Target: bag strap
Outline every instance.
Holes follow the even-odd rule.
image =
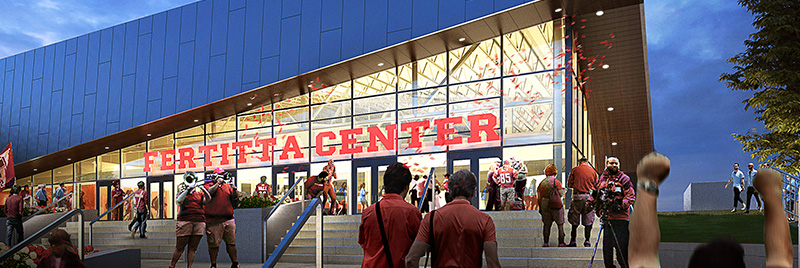
[[[376,203],[376,213],[379,227],[382,241],[383,245],[383,250],[387,258],[388,268],[394,268],[393,260],[391,256],[391,251],[389,247],[389,244],[384,225],[381,212],[380,205],[380,201]]]
[[[430,256],[431,262],[431,267],[436,267],[435,262],[437,252],[436,245],[436,241],[434,238],[434,225],[433,223],[436,210],[431,211],[431,219],[429,225],[429,231],[430,229],[429,238],[430,252],[431,252]]]

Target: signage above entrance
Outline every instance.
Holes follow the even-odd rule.
[[[233,156],[238,152],[236,162],[243,165],[248,161],[249,149],[261,148],[262,152],[256,158],[265,162],[272,161],[273,148],[277,142],[277,138],[258,139],[252,140],[185,148],[149,152],[144,153],[144,172],[151,172],[151,166],[159,159],[161,164],[160,171],[175,170],[177,162],[177,169],[196,168],[199,164],[195,161],[199,153],[206,157],[202,164],[205,167],[212,166],[211,156],[213,152],[221,152],[220,165],[230,165],[229,156]],[[409,133],[410,137],[407,148],[413,149],[422,147],[422,142],[420,138],[425,129],[436,127],[437,137],[433,145],[438,146],[454,145],[466,143],[477,143],[484,142],[480,132],[486,133],[486,141],[496,141],[502,138],[493,130],[497,127],[498,119],[493,113],[466,116],[470,127],[470,136],[464,140],[461,136],[450,137],[458,131],[452,126],[464,123],[464,117],[453,117],[441,119],[429,120],[401,123],[400,130]],[[375,152],[383,150],[396,150],[397,140],[397,124],[391,124],[380,128],[375,126],[367,127],[365,132],[369,134],[369,145],[365,147],[356,145],[357,141],[355,136],[365,133],[364,128],[348,129],[336,132],[330,131],[322,132],[316,135],[316,152],[319,156],[346,155],[364,152]],[[294,135],[287,135],[282,146],[282,153],[277,157],[281,160],[300,159],[305,157]],[[340,146],[324,146],[324,141],[337,139],[342,142]],[[378,146],[379,141],[384,149]]]

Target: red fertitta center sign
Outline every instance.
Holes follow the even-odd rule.
[[[164,171],[176,169],[176,160],[178,169],[197,168],[196,157],[200,154],[206,156],[202,164],[205,167],[212,166],[211,158],[212,152],[220,152],[222,156],[220,160],[220,165],[226,165],[231,164],[229,158],[233,153],[238,152],[237,163],[242,164],[247,163],[249,150],[261,147],[262,151],[256,158],[264,162],[272,161],[272,155],[273,149],[277,142],[276,138],[257,139],[253,140],[186,148],[149,152],[144,153],[144,172],[152,172],[151,167],[158,158],[162,164],[160,170]],[[355,146],[357,142],[355,135],[360,135],[364,133],[364,128],[340,130],[338,134],[332,131],[321,132],[316,137],[316,151],[319,156],[331,156],[335,154],[344,155],[365,152],[376,152],[380,150],[376,143],[380,142],[385,150],[395,150],[397,142],[397,124],[391,124],[380,128],[375,126],[367,127],[366,131],[369,135],[369,146]],[[434,119],[432,125],[429,120],[401,123],[400,130],[409,133],[410,137],[407,148],[422,148],[421,136],[424,130],[436,126],[437,138],[434,143],[435,146],[455,145],[464,143],[464,139],[460,136],[450,137],[457,132],[452,126],[464,123],[464,117],[452,117],[441,119]],[[466,143],[478,143],[483,142],[480,132],[486,133],[486,141],[498,141],[500,137],[494,130],[499,120],[493,113],[466,116],[470,127],[470,136],[466,139]],[[300,159],[305,157],[294,135],[288,135],[282,147],[282,152],[278,158],[281,160]],[[341,146],[322,146],[325,140],[341,139]]]

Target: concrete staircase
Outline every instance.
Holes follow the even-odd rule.
[[[131,233],[127,228],[129,221],[97,221],[93,226],[93,247],[98,250],[115,249],[126,249],[130,248],[141,249],[141,259],[153,259],[170,260],[176,244],[176,238],[175,234],[176,220],[147,220],[147,238],[143,239],[139,238],[137,233],[135,238],[131,238]],[[77,246],[77,237],[79,224],[75,222],[67,222],[66,231],[71,234],[73,244]],[[89,229],[88,221],[84,227],[86,240],[84,245],[88,245]],[[47,245],[46,239],[43,239],[43,244]]]
[[[578,229],[578,238],[579,248],[557,248],[557,230],[554,224],[551,230],[550,247],[540,247],[543,243],[541,218],[537,211],[516,211],[512,212],[487,212],[494,220],[501,264],[504,267],[588,267],[594,247],[583,247],[583,227]],[[351,216],[324,216],[324,264],[360,265],[364,253],[358,243],[358,231],[361,215]],[[296,263],[309,263],[315,261],[315,217],[311,217],[280,260],[281,264]],[[597,241],[600,224],[596,220],[592,233],[591,246]],[[602,244],[596,255],[594,265],[602,266]],[[567,234],[566,242],[569,242],[569,233],[571,226],[565,222],[565,230]]]

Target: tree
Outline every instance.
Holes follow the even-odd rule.
[[[791,173],[800,173],[800,0],[738,0],[739,4],[747,8],[755,17],[753,24],[757,31],[744,41],[747,50],[726,61],[735,65],[733,73],[723,73],[719,80],[733,90],[755,91],[752,97],[744,100],[745,110],[752,110],[756,115],[755,119],[765,124],[766,131],[762,132],[752,128],[744,134],[732,134],[742,145],[742,149],[758,160],[771,162],[775,166]]]

